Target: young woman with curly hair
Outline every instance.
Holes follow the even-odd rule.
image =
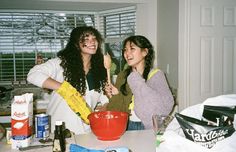
[[[107,103],[108,101],[107,97],[103,93],[104,88],[107,77],[103,62],[103,56],[101,47],[102,41],[101,35],[95,28],[91,27],[83,26],[85,27],[77,27],[72,30],[69,40],[66,46],[63,50],[59,51],[56,58],[51,59],[44,63],[39,65],[36,65],[29,71],[27,79],[29,82],[39,87],[45,88],[53,90],[48,106],[47,110],[47,114],[51,115],[51,130],[54,130],[56,120],[61,120],[65,122],[65,127],[77,134],[80,134],[90,132],[90,126],[84,122],[82,118],[83,113],[80,111],[75,111],[77,106],[80,106],[79,103],[76,105],[71,105],[68,103],[72,103],[70,96],[74,96],[79,99],[82,95],[83,96],[82,100],[86,102],[87,109],[93,111],[96,106],[98,102]],[[64,88],[62,93],[58,91],[65,86],[68,88]],[[86,119],[87,115],[83,118]]]
[[[128,126],[127,130],[133,130],[152,129],[152,114],[169,114],[173,108],[174,102],[173,97],[170,90],[166,80],[163,72],[156,68],[152,68],[152,64],[154,56],[154,52],[153,47],[149,40],[145,37],[140,35],[131,36],[125,39],[123,43],[123,49],[122,53],[123,57],[127,63],[128,67],[123,71],[118,74],[115,86],[112,85],[106,86],[106,92],[110,98],[110,100],[106,107],[108,111],[109,110],[115,110],[129,112],[130,114]]]

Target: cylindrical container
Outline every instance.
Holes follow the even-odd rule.
[[[6,128],[6,138],[7,144],[11,144],[11,140],[12,136],[11,132],[11,128]]]
[[[39,114],[35,115],[35,137],[38,138],[42,138],[44,139],[49,137],[49,129],[50,131],[49,124],[49,116],[46,114]]]
[[[53,148],[53,152],[65,152],[66,148],[65,143],[65,138],[63,132],[63,122],[61,121],[56,121],[55,129],[54,134]]]

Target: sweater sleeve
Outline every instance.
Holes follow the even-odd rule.
[[[44,82],[44,81],[50,77],[54,79],[55,79],[61,75],[61,73],[59,73],[61,70],[60,63],[62,61],[58,58],[54,58],[42,64],[38,65],[35,65],[32,69],[31,68],[27,76],[27,81],[39,87],[43,87],[42,86]]]
[[[163,72],[159,70],[157,73],[152,76],[149,80],[145,81],[142,77],[138,72],[132,72],[128,77],[128,83],[134,95],[134,110],[137,116],[141,119],[144,124],[146,129],[151,129],[152,127],[152,115],[155,114],[164,114],[166,115],[170,113],[173,107],[174,103],[173,97],[166,80]]]
[[[112,96],[109,100],[109,102],[107,106],[107,110],[111,110],[127,112],[129,113],[130,112],[129,108],[128,108],[131,101],[132,95],[131,91],[128,85],[128,83],[126,86],[128,94],[127,95],[123,95],[119,90],[119,93],[116,95]],[[116,82],[115,87],[119,89],[122,84],[123,84],[125,80],[124,77],[124,73],[122,72],[120,72],[117,77],[117,81]]]

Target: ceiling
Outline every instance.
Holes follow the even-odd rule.
[[[110,2],[104,1],[102,2],[98,0],[99,2],[90,1],[70,0],[21,0],[1,0],[0,3],[0,8],[2,11],[5,10],[46,10],[65,11],[85,11],[96,12],[114,9],[122,8],[127,7],[134,6],[136,3],[133,1],[128,2],[124,1],[121,4],[120,0],[117,2]]]

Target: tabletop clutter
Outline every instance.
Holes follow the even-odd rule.
[[[228,96],[220,100],[226,101],[227,98],[228,102],[220,102],[220,105],[215,102],[205,102],[200,106],[201,108],[198,117],[191,116],[190,112],[175,113],[175,118],[183,132],[185,138],[196,144],[200,145],[209,149],[213,148],[218,142],[230,137],[235,132],[235,128],[236,100],[236,95]],[[49,139],[50,123],[49,116],[46,114],[40,114],[33,116],[33,93],[26,93],[26,94],[15,96],[11,106],[11,139],[10,141],[12,149],[23,149],[32,146],[32,140],[35,138],[44,140]],[[128,119],[128,113],[122,112],[116,112],[106,111],[104,112],[92,112],[88,117],[92,131],[98,140],[117,140],[125,133]],[[71,137],[71,133],[65,126],[62,121],[57,121],[56,124],[54,134],[54,138],[51,143],[46,146],[52,146],[52,152],[62,152],[66,150],[66,138]],[[156,147],[158,148],[162,142],[165,142],[165,134],[165,130],[172,121],[173,117],[167,116],[160,116],[156,115],[152,116],[154,131],[156,135]],[[104,152],[114,150],[116,148],[107,148],[104,150],[99,150],[91,149],[75,144],[70,144],[69,150],[73,152],[85,150],[90,151]],[[130,151],[127,147],[117,147],[116,150],[122,152]]]
[[[227,118],[226,119],[223,117],[228,117],[223,115],[217,118],[218,120],[212,124],[211,121],[204,120],[200,120],[190,117],[178,113],[174,116],[176,116],[177,120],[181,126],[181,128],[182,128],[186,138],[205,147],[210,148],[212,148],[217,142],[229,137],[233,134],[235,130],[231,120],[230,120]],[[215,108],[214,106],[213,109]]]
[[[34,147],[52,146],[52,152],[62,152],[66,151],[66,138],[72,137],[72,133],[67,129],[66,130],[64,122],[58,120],[55,124],[55,130],[53,134],[54,136],[50,143],[45,145],[43,144],[36,145],[32,143],[37,139],[41,142],[50,139],[50,119],[48,115],[43,113],[41,114],[33,115],[33,93],[27,93],[21,95],[15,96],[11,106],[11,139],[9,138],[7,143],[10,144],[12,149],[26,150],[30,149]],[[88,116],[89,122],[90,120],[91,129],[95,136],[100,140],[110,140],[110,141],[119,139],[125,132],[127,124],[128,118],[128,113],[124,112],[112,111],[104,111],[102,112],[93,112]],[[129,149],[125,147],[108,147],[104,150],[96,150],[105,152],[110,150],[117,150],[121,152],[129,152]],[[70,144],[70,151],[87,150],[92,150],[75,144]]]
[[[33,135],[35,132],[35,138],[40,139],[46,140],[49,136],[50,124],[49,120],[49,116],[46,114],[41,114],[35,115],[35,121],[33,121],[33,93],[26,93],[26,94],[15,96],[11,106],[11,139],[8,139],[12,149],[26,150],[31,146],[33,139]],[[53,144],[45,146],[53,146],[53,151],[57,152],[62,151],[60,152],[65,151],[65,140],[64,131],[62,125],[62,121],[57,121],[56,124],[56,128],[54,133],[54,137]],[[33,130],[35,127],[35,131]],[[42,145],[38,145],[36,146],[40,146]]]
[[[174,152],[177,148],[179,151],[208,152],[234,152],[236,148],[235,142],[236,138],[236,134],[235,130],[236,124],[235,116],[236,112],[236,94],[230,94],[226,95],[222,95],[214,97],[209,98],[202,102],[202,103],[190,106],[179,113],[175,113],[175,117],[172,121],[168,126],[163,136],[164,142],[157,148],[156,152],[161,152],[165,151]]]

